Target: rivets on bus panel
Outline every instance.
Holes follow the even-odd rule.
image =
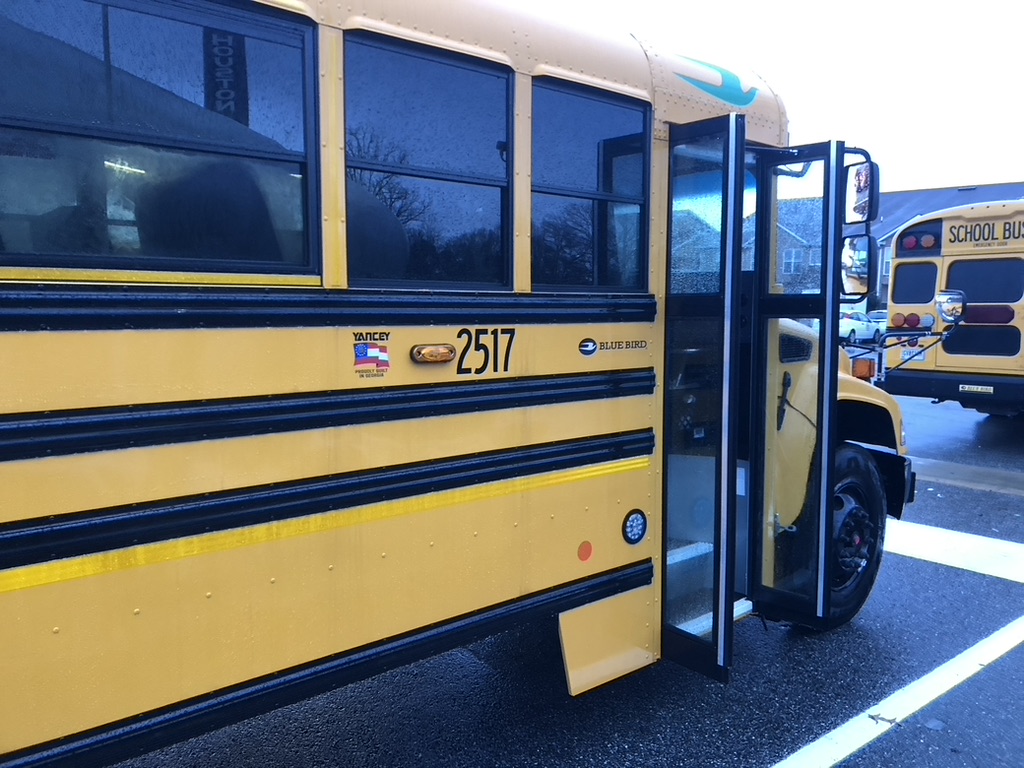
[[[426,344],[413,346],[410,352],[410,356],[413,361],[417,363],[447,363],[454,359],[456,351],[454,346],[449,344]]]
[[[622,526],[622,534],[626,542],[632,546],[642,541],[646,534],[648,525],[646,515],[640,509],[633,509],[625,516]]]

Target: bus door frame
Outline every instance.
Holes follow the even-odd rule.
[[[829,614],[829,565],[831,558],[831,499],[836,390],[838,385],[838,258],[841,234],[843,147],[838,141],[781,150],[746,144],[744,116],[734,114],[693,124],[670,126],[669,201],[667,215],[665,414],[664,553],[662,655],[717,680],[728,681],[735,617],[744,613],[742,603],[765,616],[823,627]],[[764,493],[766,409],[776,410],[778,394],[766,392],[767,326],[771,319],[794,317],[817,320],[819,365],[817,388],[816,455],[820,471],[813,473],[808,492],[817,502],[817,538],[813,596],[794,595],[758,577],[764,546]],[[674,442],[680,438],[680,409],[672,403],[674,381],[680,368],[672,359],[696,350],[679,348],[678,338],[696,338],[676,329],[688,322],[713,322],[717,313],[721,320],[717,374],[721,385],[714,479],[713,519],[708,521],[713,555],[710,630],[697,635],[682,628],[693,623],[676,621],[673,617],[674,579],[671,573],[678,488],[693,481],[673,479]],[[673,249],[677,147],[692,164],[703,149],[690,148],[717,138],[720,147],[721,199],[721,262],[716,289],[698,295],[673,291]],[[766,257],[772,241],[770,227],[779,227],[772,175],[779,166],[803,162],[823,162],[821,289],[814,295],[780,295],[769,293],[769,267],[776,260]],[[757,204],[754,271],[743,273],[743,204],[752,173]]]
[[[816,438],[813,469],[808,484],[806,512],[816,513],[816,561],[813,565],[813,593],[801,594],[774,586],[757,577],[767,546],[765,533],[766,513],[765,482],[751,482],[747,595],[752,600],[755,612],[771,620],[783,620],[818,628],[827,628],[830,611],[830,586],[833,554],[832,509],[833,471],[836,447],[839,350],[838,321],[840,309],[840,257],[842,250],[845,187],[844,180],[845,145],[841,142],[833,141],[782,149],[747,147],[756,159],[758,225],[756,237],[757,263],[754,294],[751,302],[753,342],[753,401],[773,413],[783,406],[781,394],[764,389],[770,356],[779,352],[777,346],[770,348],[768,333],[770,321],[791,318],[814,321],[817,326],[818,360]],[[781,260],[781,253],[771,254],[773,218],[779,209],[772,178],[779,167],[821,162],[823,171],[822,206],[822,234],[818,293],[779,293],[771,290],[769,268]],[[764,478],[767,471],[767,420],[751,413],[751,445],[758,447],[750,455],[751,477]]]
[[[740,370],[736,365],[739,338],[738,281],[742,241],[742,197],[744,169],[745,121],[742,115],[735,114],[694,124],[670,126],[670,163],[666,289],[666,350],[665,423],[664,554],[662,655],[715,679],[726,681],[731,663],[736,559],[737,496],[736,457]],[[699,205],[701,195],[720,199],[720,251],[718,263],[696,277],[697,285],[674,292],[673,238],[676,233],[673,211],[676,198],[675,148],[685,145],[683,160],[693,164],[692,182],[699,187],[720,177],[717,191],[713,185],[693,194]],[[682,552],[696,546],[710,547],[710,557],[697,577],[704,581],[705,601],[677,620],[674,603],[688,603],[689,594],[677,594],[680,581],[695,575],[673,576]],[[681,505],[677,488],[695,484],[686,463],[677,471],[673,465],[678,441],[682,461],[701,462],[703,488],[692,491],[694,496]],[[680,402],[698,405],[703,398],[711,400],[703,416],[717,412],[717,419],[697,417],[697,425],[685,405],[676,406],[675,392],[683,393]],[[679,517],[688,523],[698,514],[704,517],[692,524],[704,534],[675,536]],[[680,362],[684,357],[710,359],[697,374],[693,362]],[[706,615],[711,621],[698,632],[683,628],[700,624]],[[679,387],[698,386],[696,395],[675,387]],[[714,445],[698,445],[711,434]],[[695,456],[687,456],[688,444],[693,444]]]

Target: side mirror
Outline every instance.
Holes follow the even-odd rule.
[[[879,173],[877,163],[866,161],[845,167],[846,181],[846,200],[845,223],[850,225],[873,221],[877,218],[879,207]]]
[[[938,293],[936,297],[936,308],[940,317],[944,322],[955,326],[959,324],[963,318],[964,313],[966,309],[966,299],[964,293],[958,290],[946,290]]]
[[[845,238],[841,258],[841,273],[842,281],[840,301],[846,303],[856,303],[868,296],[872,289],[874,266],[877,262],[877,242],[874,237],[867,235],[858,235]]]

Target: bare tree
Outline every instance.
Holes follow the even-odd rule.
[[[353,167],[352,163],[360,160],[393,167],[408,164],[408,152],[392,143],[387,142],[363,129],[357,129],[347,134],[347,157],[349,161],[347,176],[350,180],[360,183],[389,208],[404,227],[414,223],[423,223],[430,205],[414,190],[405,185],[400,174],[390,171],[384,171]]]
[[[593,246],[593,222],[591,205],[578,203],[565,206],[556,214],[534,223],[534,278],[537,282],[560,284],[584,284],[591,281],[594,257]]]

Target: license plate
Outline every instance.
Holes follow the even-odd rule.
[[[901,361],[925,362],[927,358],[926,355],[926,350],[917,348],[912,349],[901,349]]]

